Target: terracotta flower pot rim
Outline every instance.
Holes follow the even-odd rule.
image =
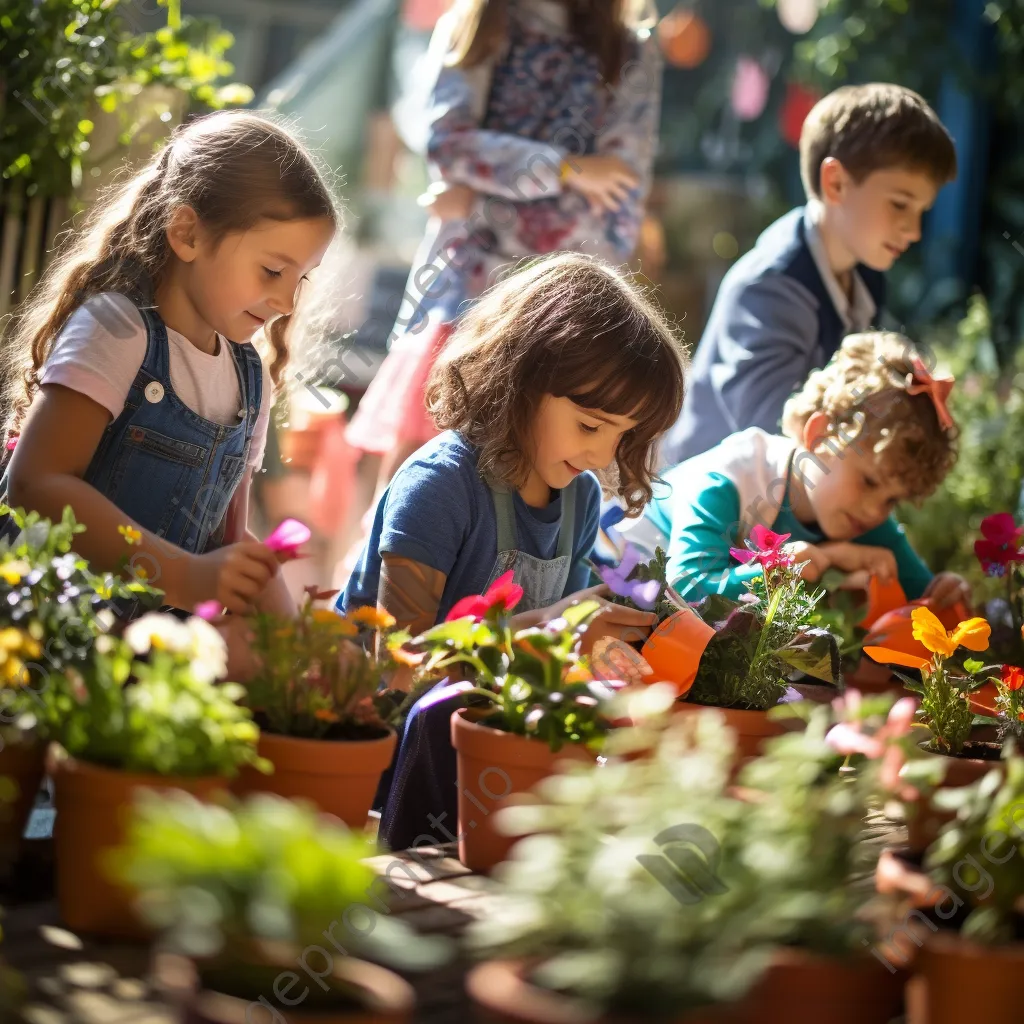
[[[1019,942],[990,946],[974,942],[957,933],[947,930],[940,930],[925,937],[925,947],[941,955],[949,956],[953,955],[966,960],[974,960],[983,965],[990,964],[997,959],[1009,961],[1024,961],[1024,942]]]
[[[379,774],[388,766],[397,737],[393,729],[389,728],[384,736],[363,740],[333,740],[311,739],[261,731],[258,750],[261,756],[267,757],[279,769],[307,775],[335,775],[342,771],[347,775],[360,774]],[[359,750],[359,757],[355,767],[351,754]],[[352,770],[358,766],[358,773]]]
[[[782,724],[769,719],[767,710],[743,709],[718,705],[706,704],[694,701],[685,700],[677,702],[679,710],[690,711],[708,709],[721,712],[726,716],[727,724],[734,724],[741,727],[745,735],[764,735],[768,736],[781,735],[785,730]]]
[[[511,733],[473,721],[472,717],[473,708],[459,708],[452,714],[452,743],[456,750],[471,758],[496,761],[514,760],[517,766],[541,768],[549,764],[553,758],[580,761],[596,760],[597,755],[591,751],[583,744],[567,742],[556,752],[552,752],[546,741]]]
[[[55,744],[50,747],[48,758],[48,769],[54,774],[59,774],[67,791],[83,793],[89,802],[108,802],[119,803],[123,801],[126,787],[137,788],[199,790],[203,791],[220,787],[227,788],[230,780],[226,777],[214,775],[184,776],[133,772],[102,765],[63,752],[63,757],[56,750],[64,751]]]

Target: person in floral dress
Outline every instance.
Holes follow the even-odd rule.
[[[411,272],[392,336],[389,354],[361,402],[348,431],[348,442],[363,451],[383,455],[378,494],[409,455],[437,433],[423,400],[426,377],[462,309],[495,281],[497,274],[526,258],[561,250],[577,250],[619,265],[630,259],[636,248],[657,140],[661,69],[649,0],[458,0],[437,25],[427,56],[434,83],[427,105],[426,155],[434,180],[430,195],[432,215]]]

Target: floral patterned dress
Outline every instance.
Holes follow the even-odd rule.
[[[432,219],[413,264],[387,358],[361,402],[348,434],[349,443],[369,452],[389,452],[400,444],[423,443],[436,433],[423,405],[425,379],[461,308],[493,283],[499,272],[526,257],[562,250],[586,252],[616,264],[629,260],[636,246],[656,146],[662,68],[655,39],[647,32],[635,34],[617,85],[611,90],[602,83],[599,61],[569,34],[566,8],[557,0],[511,0],[507,42],[499,58],[467,69],[443,66],[452,39],[450,14],[439,21],[426,58],[437,70],[427,110],[429,125],[426,156],[436,179],[469,185],[477,194],[468,219],[444,223]],[[616,212],[594,212],[582,195],[561,186],[561,161],[583,153],[616,156],[631,166],[640,182]]]

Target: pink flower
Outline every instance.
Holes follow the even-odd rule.
[[[220,602],[213,600],[208,600],[195,606],[193,614],[198,617],[208,621],[218,618],[222,613],[224,609]]]
[[[300,557],[298,549],[310,540],[311,534],[309,527],[295,519],[290,518],[282,521],[269,536],[265,539],[264,543],[270,550],[287,558],[296,558]]]
[[[783,547],[790,538],[791,534],[778,534],[758,523],[753,528],[749,538],[746,542],[746,549],[730,548],[730,553],[734,558],[743,563],[757,562],[767,570],[791,566],[795,563],[793,556],[784,551]]]
[[[463,598],[454,605],[446,617],[446,621],[452,621],[460,618],[471,617],[477,621],[484,620],[492,610],[499,608],[504,611],[510,611],[522,599],[524,589],[513,581],[513,570],[509,571],[497,578],[484,594]]]

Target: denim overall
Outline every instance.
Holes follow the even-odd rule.
[[[110,500],[133,521],[189,553],[198,554],[219,547],[223,540],[228,506],[243,476],[262,398],[262,364],[252,345],[227,342],[238,374],[241,398],[237,424],[225,425],[205,419],[186,406],[174,391],[170,378],[169,351],[166,327],[154,309],[139,310],[147,329],[147,352],[128,394],[122,412],[106,428],[83,479]],[[150,565],[150,558],[139,558],[133,567],[145,569],[149,582],[160,587],[160,565]],[[7,473],[0,482],[0,494],[7,495]]]
[[[463,706],[467,683],[450,684],[446,678],[425,694],[411,709],[392,765],[382,778],[374,806],[384,804],[377,838],[392,850],[408,848],[427,835],[434,844],[452,840],[457,832],[457,778],[455,753],[450,740],[450,718],[456,709]],[[554,559],[542,559],[519,550],[512,492],[491,487],[498,527],[497,557],[487,586],[510,569],[514,571],[514,581],[523,587],[524,595],[515,610],[537,610],[562,598],[571,567],[574,533],[576,480],[563,489],[558,543]]]

